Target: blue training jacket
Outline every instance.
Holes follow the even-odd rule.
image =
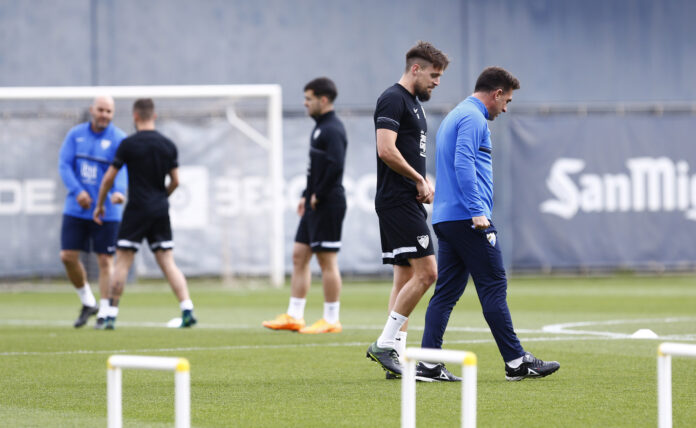
[[[66,136],[60,150],[59,159],[59,172],[68,192],[65,202],[63,213],[75,217],[86,219],[92,219],[92,215],[103,176],[113,160],[116,150],[127,134],[111,123],[102,133],[96,133],[91,130],[90,121],[73,127]],[[117,175],[113,187],[109,192],[105,202],[105,221],[120,221],[123,213],[123,204],[113,204],[109,201],[111,195],[115,190],[126,195],[127,187],[127,173],[126,168],[122,168]],[[92,198],[93,202],[89,209],[82,209],[75,198],[82,190],[86,190]]]
[[[490,131],[487,124],[488,111],[482,102],[473,96],[469,96],[454,108],[441,123],[436,138],[436,190],[433,204],[432,223],[470,219],[476,216],[485,216],[490,220],[493,203],[493,180]]]

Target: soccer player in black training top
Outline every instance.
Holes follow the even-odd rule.
[[[387,378],[401,375],[401,367],[398,360],[398,352],[405,348],[407,318],[426,291],[437,278],[437,266],[427,221],[427,213],[422,203],[432,203],[434,190],[426,175],[426,139],[427,125],[424,110],[420,103],[429,100],[433,89],[439,85],[441,76],[449,62],[446,55],[429,43],[421,41],[407,52],[405,70],[399,82],[384,91],[378,99],[374,116],[377,145],[377,187],[375,199],[375,206],[379,219],[383,263],[394,265],[393,286],[389,301],[389,316],[380,337],[367,349],[367,357],[379,363],[387,372]]]
[[[150,99],[137,99],[133,107],[133,116],[137,132],[123,140],[115,155],[113,162],[105,174],[101,184],[93,218],[99,224],[104,213],[104,201],[118,171],[125,164],[128,168],[129,190],[128,201],[118,234],[115,269],[109,287],[111,305],[105,324],[105,329],[114,329],[119,300],[122,294],[129,270],[144,237],[146,238],[158,264],[179,301],[182,312],[181,327],[190,327],[196,323],[193,313],[193,304],[189,296],[186,279],[174,261],[172,234],[168,211],[169,207],[168,198],[179,184],[177,152],[176,146],[168,139],[155,130],[155,119],[154,102]],[[165,187],[165,178],[168,174],[171,182]]]
[[[333,103],[337,95],[336,85],[329,78],[321,77],[310,81],[304,88],[305,105],[307,112],[317,123],[310,136],[309,166],[307,173],[307,184],[296,210],[301,218],[296,235],[293,251],[293,271],[291,279],[291,295],[287,313],[279,315],[274,320],[264,321],[262,326],[276,330],[287,330],[310,334],[342,332],[342,327],[339,321],[339,300],[342,282],[337,262],[337,254],[341,245],[341,229],[346,210],[346,200],[342,181],[347,140],[344,126],[335,114]],[[324,317],[310,326],[305,326],[304,309],[311,281],[310,260],[314,252],[321,268],[324,293]]]

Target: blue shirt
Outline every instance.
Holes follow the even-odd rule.
[[[77,218],[92,219],[92,215],[103,176],[113,160],[116,151],[126,134],[111,123],[105,130],[100,133],[93,132],[89,121],[73,127],[66,136],[60,150],[59,159],[59,172],[68,192],[65,202],[63,213]],[[110,200],[111,195],[114,191],[126,194],[127,188],[127,171],[123,169],[117,174],[114,184],[105,201],[105,221],[120,221],[123,213],[123,204],[112,204]],[[77,202],[76,197],[82,190],[86,190],[93,200],[90,209],[83,209]]]
[[[436,137],[436,188],[433,206],[432,223],[470,219],[476,216],[485,216],[490,220],[493,203],[493,180],[490,131],[488,127],[488,111],[482,102],[471,95],[454,108],[442,121]]]

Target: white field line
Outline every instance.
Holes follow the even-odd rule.
[[[518,333],[540,334],[539,333],[557,334],[559,336],[533,337],[520,338],[522,342],[566,341],[591,340],[618,340],[631,339],[630,335],[603,331],[591,331],[569,330],[573,327],[583,327],[595,325],[610,325],[684,322],[695,321],[696,318],[683,318],[639,319],[575,322],[543,326],[541,330],[523,329],[517,330]],[[370,344],[362,342],[335,342],[333,343],[315,343],[268,345],[234,345],[210,347],[191,347],[107,350],[79,350],[38,352],[32,351],[0,352],[0,356],[28,356],[51,355],[96,354],[131,353],[164,352],[216,351],[235,350],[280,349],[311,347],[342,347],[365,346]],[[69,321],[29,320],[0,320],[0,325],[41,326],[69,326],[73,324]],[[258,325],[231,325],[199,324],[194,328],[225,329],[240,329],[244,330],[261,329]],[[664,335],[651,340],[671,340],[696,341],[696,334],[683,334],[679,335]],[[465,344],[494,343],[493,339],[467,339],[463,340],[446,340],[445,344]],[[162,323],[122,322],[118,325],[134,327],[165,327]],[[489,332],[488,328],[452,327],[447,330],[461,332]],[[347,325],[346,330],[379,330],[383,326],[359,325],[353,326]],[[410,330],[421,330],[424,328],[414,326]]]

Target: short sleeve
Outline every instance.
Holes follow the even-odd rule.
[[[400,121],[403,113],[404,105],[403,99],[397,92],[387,92],[378,100],[375,112],[375,129],[388,129],[398,133],[400,126]]]

